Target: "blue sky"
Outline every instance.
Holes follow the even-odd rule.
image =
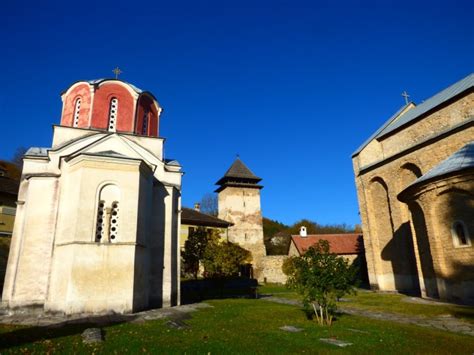
[[[0,117],[2,124],[0,159],[9,159],[18,146],[51,146],[52,125],[59,123],[61,108],[60,92],[75,81],[112,76],[111,70],[118,65],[123,71],[121,78],[154,93],[163,108],[160,134],[166,138],[166,156],[178,159],[184,167],[183,204],[189,206],[215,188],[213,184],[222,176],[238,154],[254,173],[263,178],[262,207],[264,216],[289,223],[305,217],[321,223],[360,223],[350,154],[404,102],[400,92],[407,90],[415,102],[420,102],[472,72],[474,68],[474,3],[470,1],[294,1],[244,1],[52,2],[4,2],[0,16]]]

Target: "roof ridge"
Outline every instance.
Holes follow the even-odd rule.
[[[353,157],[360,153],[372,140],[385,136],[411,122],[420,116],[446,102],[456,96],[474,87],[474,72],[473,72],[431,96],[413,108],[400,115],[398,120],[392,121],[398,116],[393,116],[384,123],[351,155]],[[403,106],[406,107],[410,104]]]

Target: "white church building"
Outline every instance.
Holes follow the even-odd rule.
[[[153,95],[121,80],[102,79],[91,81],[78,81],[61,94],[63,104],[61,124],[53,126],[53,140],[51,148],[30,148],[25,155],[23,173],[18,196],[17,211],[6,274],[2,300],[3,305],[10,308],[33,306],[43,307],[45,311],[55,311],[68,314],[79,313],[127,313],[154,307],[172,306],[179,304],[179,264],[180,254],[178,233],[180,222],[182,172],[178,162],[165,159],[163,153],[164,139],[159,137],[159,122],[162,109]]]

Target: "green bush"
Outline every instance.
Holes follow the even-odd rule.
[[[303,256],[288,258],[282,266],[283,272],[288,276],[287,283],[288,287],[295,290],[303,297],[303,301],[306,308],[312,308],[317,320],[320,325],[331,325],[337,306],[337,300],[346,294],[355,293],[355,280],[357,272],[357,268],[350,265],[346,259],[329,252],[329,243],[325,240],[321,240],[314,246],[309,248]]]

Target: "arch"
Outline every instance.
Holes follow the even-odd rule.
[[[139,96],[137,104],[136,114],[135,121],[135,133],[143,135],[152,136],[158,136],[159,128],[159,118],[161,110],[157,102],[151,94],[144,93]],[[146,124],[146,132],[148,133],[144,133],[145,116],[149,120]],[[145,113],[148,113],[147,117]]]
[[[379,270],[377,270],[380,276],[379,284],[382,283],[382,289],[389,290],[396,290],[409,293],[419,293],[418,274],[417,274],[413,243],[411,236],[410,224],[406,223],[394,225],[393,202],[390,197],[389,186],[383,178],[377,176],[371,180],[370,190],[372,206],[371,207],[372,222],[370,224],[375,231],[371,232],[372,239],[374,232],[378,243],[378,252],[381,258]]]
[[[421,168],[419,168],[415,163],[409,162],[405,162],[407,163],[402,164],[400,168],[402,170],[408,171],[410,172],[417,178],[421,177],[423,175],[422,172]]]
[[[99,189],[96,208],[97,212],[96,219],[95,238],[95,242],[105,243],[108,242],[116,242],[119,236],[119,206],[121,194],[119,187],[117,185],[110,183],[104,183]]]
[[[93,112],[91,120],[91,128],[101,129],[114,132],[128,132],[132,133],[134,130],[134,122],[136,102],[134,97],[123,85],[119,85],[119,81],[110,81],[96,89],[94,95]],[[113,99],[117,99],[119,105],[115,120],[115,129],[110,127],[111,102]]]
[[[124,82],[120,80],[112,79],[104,79],[97,84],[97,88],[102,88],[103,86],[114,85],[118,85],[124,88],[129,92],[132,97],[137,97],[140,93],[139,89],[135,89],[131,84]]]
[[[61,125],[72,127],[87,127],[88,123],[91,106],[91,98],[90,85],[86,82],[78,82],[70,87],[62,96],[63,102],[63,108],[62,112]],[[77,104],[79,98],[80,100],[80,109],[77,111]]]
[[[443,190],[441,190],[436,194],[439,196],[449,193],[462,195],[466,195],[466,197],[474,197],[474,193],[470,191],[461,188],[455,187],[449,187]]]
[[[418,202],[412,201],[409,204],[414,232],[416,236],[416,243],[418,252],[418,256],[420,265],[419,276],[421,278],[420,283],[422,282],[425,296],[433,298],[439,298],[439,293],[436,279],[436,275],[433,262],[433,257],[431,249],[431,243],[428,235],[427,222],[426,224],[425,212]]]

